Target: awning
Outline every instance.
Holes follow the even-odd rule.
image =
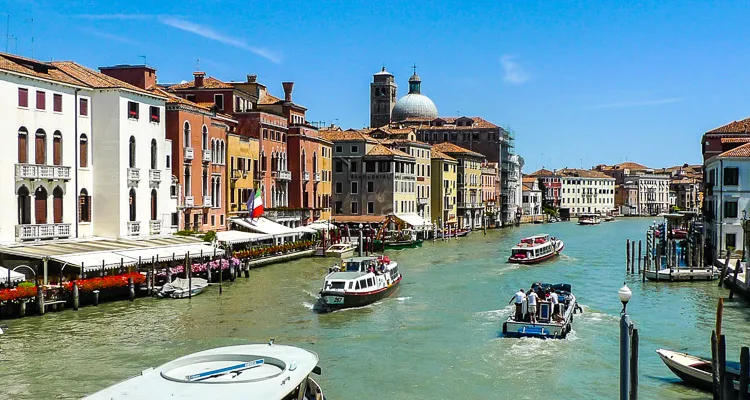
[[[9,270],[3,267],[0,267],[0,284],[4,284],[4,283],[8,282],[9,274],[10,272],[10,282],[12,283],[25,281],[26,279],[25,274],[21,273],[15,271]]]
[[[261,218],[250,220],[243,218],[236,218],[229,220],[236,223],[239,225],[256,232],[277,236],[290,236],[299,234],[290,228],[272,221],[266,218],[261,217]]]
[[[234,230],[225,231],[217,232],[217,240],[224,243],[237,244],[250,242],[254,242],[271,239],[273,238],[273,235],[268,235],[266,234],[254,233]]]
[[[314,222],[314,223],[306,225],[307,228],[316,229],[314,230],[323,231],[327,230],[330,228],[335,228],[335,225],[321,222]]]
[[[417,229],[425,227],[425,226],[429,227],[433,226],[431,222],[427,221],[420,216],[416,214],[395,214],[396,217],[401,220],[408,224]]]
[[[158,258],[159,261],[178,260],[184,260],[188,254],[191,258],[198,257],[202,254],[204,257],[223,256],[225,252],[220,248],[215,248],[208,244],[197,243],[189,244],[126,249],[109,251],[91,252],[70,254],[52,257],[59,262],[82,267],[84,271],[115,268],[120,266],[127,267],[135,265],[140,261],[142,263],[150,263]]]
[[[300,227],[292,228],[293,231],[300,233],[317,233],[317,230],[314,229],[307,226],[298,226]]]
[[[450,218],[447,222],[446,220],[446,224],[455,224],[457,223],[457,219],[454,217],[452,218]]]

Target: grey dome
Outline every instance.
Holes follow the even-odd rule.
[[[418,93],[409,93],[398,100],[392,111],[392,121],[397,122],[405,120],[408,118],[416,118],[433,119],[438,117],[438,111],[435,105],[430,98]]]

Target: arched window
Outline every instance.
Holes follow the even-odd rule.
[[[211,179],[211,190],[210,188],[211,196],[211,207],[215,207],[217,200],[217,192],[216,194],[217,186],[217,177],[216,179],[215,177]]]
[[[190,167],[186,165],[184,172],[184,195],[187,196],[192,196],[191,173]]]
[[[37,189],[35,193],[35,224],[47,224],[47,200],[48,194],[45,188],[40,186]]]
[[[53,164],[58,166],[62,165],[62,135],[60,131],[55,131],[53,135]]]
[[[129,167],[131,168],[135,168],[136,162],[135,146],[136,144],[134,136],[131,136],[129,140]]]
[[[157,214],[157,191],[154,189],[152,189],[151,194],[151,220],[154,221],[158,219]]]
[[[306,155],[304,149],[301,154],[301,158],[300,163],[301,167],[301,171],[304,172],[306,171],[306,162],[305,158]]]
[[[318,172],[317,163],[317,155],[315,151],[313,154],[312,161],[312,165],[313,173],[317,173]]]
[[[131,188],[129,192],[129,221],[136,221],[136,193],[134,188]]]
[[[191,147],[191,137],[190,139],[191,130],[190,125],[188,121],[184,121],[183,136],[183,143],[184,141],[183,147]]]
[[[18,200],[17,198],[18,204],[17,208],[18,214],[18,224],[31,224],[31,199],[29,189],[25,186],[21,186],[17,192]]]
[[[88,140],[86,134],[81,134],[79,142],[79,159],[80,167],[88,167]]]
[[[28,130],[24,127],[20,127],[18,131],[18,163],[23,164],[28,163]]]
[[[203,150],[207,150],[208,148],[208,130],[206,126],[207,125],[203,125],[202,130],[202,148]]]
[[[152,139],[151,144],[151,167],[152,171],[157,169],[157,143],[155,139]]]
[[[218,163],[218,159],[217,157],[218,151],[217,146],[217,142],[215,139],[211,139],[211,162],[214,163]]]
[[[207,169],[204,168],[202,174],[202,196],[207,196],[208,192],[208,178]]]
[[[53,191],[53,223],[59,224],[63,222],[63,191],[58,185]]]
[[[46,164],[46,134],[44,130],[40,129],[36,131],[35,138],[35,164]]]
[[[78,204],[79,210],[79,222],[91,222],[91,198],[88,194],[87,190],[85,188],[80,191]]]
[[[221,177],[217,177],[216,182],[216,188],[215,197],[213,197],[214,205],[216,207],[220,207],[221,197],[222,193],[221,184]]]
[[[221,144],[221,153],[220,151],[221,164],[224,165],[226,164],[226,144],[222,139]]]

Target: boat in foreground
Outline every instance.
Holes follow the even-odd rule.
[[[684,353],[663,349],[658,349],[656,352],[667,367],[677,376],[687,384],[699,388],[711,391],[713,389],[712,372],[712,365],[711,360]],[[728,376],[731,376],[734,382],[734,389],[738,390],[739,386],[737,381],[739,378],[739,363],[727,361],[727,370]]]
[[[341,267],[334,267],[330,269],[324,280],[324,286],[320,293],[320,298],[329,312],[339,309],[364,306],[389,296],[396,291],[402,279],[397,263],[386,256],[370,256],[368,257],[355,257],[343,260]]]
[[[534,264],[542,262],[552,258],[558,256],[564,247],[563,241],[545,234],[541,234],[522,239],[518,244],[511,249],[512,253],[507,262],[522,264]]]
[[[600,224],[601,220],[600,216],[597,214],[581,214],[579,215],[578,224],[581,225],[593,225]]]
[[[549,289],[558,294],[558,309],[556,313],[551,303],[543,300],[538,301],[538,314],[536,323],[531,321],[531,315],[528,311],[528,305],[525,301],[522,306],[522,316],[520,320],[516,319],[515,310],[502,325],[502,334],[508,337],[531,337],[561,339],[565,338],[572,328],[573,314],[580,309],[575,297],[571,291],[571,284],[557,284],[535,283],[531,289],[539,294]]]
[[[136,376],[98,392],[86,398],[91,400],[136,399],[184,399],[188,400],[223,399],[227,400],[242,399],[286,400],[291,399],[324,400],[323,391],[315,380],[310,377],[311,373],[320,374],[319,357],[314,352],[291,346],[275,345],[272,340],[267,344],[254,344],[223,347],[199,352],[182,357],[155,368],[146,369]]]
[[[339,243],[331,246],[326,250],[325,255],[328,257],[333,257],[343,259],[347,258],[352,257],[357,246],[351,243]]]
[[[157,295],[159,297],[186,298],[198,295],[208,286],[208,280],[201,278],[194,277],[190,279],[182,278],[177,278],[170,283],[165,284]]]

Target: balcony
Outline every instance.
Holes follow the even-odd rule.
[[[194,207],[195,203],[194,202],[194,197],[192,196],[185,196],[185,207]]]
[[[458,202],[457,205],[458,208],[463,208],[467,209],[476,208],[480,208],[482,207],[481,203],[471,202]]]
[[[247,171],[237,170],[232,170],[230,178],[233,182],[234,181],[247,178],[248,174],[248,172]]]
[[[161,170],[156,170],[153,169],[149,170],[149,181],[153,184],[157,184],[161,182]]]
[[[289,171],[278,171],[274,173],[278,174],[276,176],[278,180],[283,180],[290,181],[291,179],[291,172]]]
[[[296,209],[281,208],[279,209],[268,209],[264,210],[264,217],[276,222],[301,221],[306,219],[311,216],[311,209],[302,208]]]
[[[127,171],[127,175],[128,187],[136,187],[138,184],[140,180],[140,169],[138,168],[128,168]]]
[[[140,235],[140,221],[127,221],[127,228],[128,236],[136,236]]]
[[[70,167],[62,166],[54,166],[30,164],[16,164],[15,176],[17,180],[24,179],[45,179],[54,180],[56,179],[65,181],[70,180]]]
[[[184,147],[184,160],[187,161],[193,160],[194,156],[194,151],[192,147]]]
[[[149,221],[149,230],[151,235],[159,234],[161,231],[161,221],[157,220],[153,220]]]
[[[310,173],[306,171],[305,171],[303,172],[302,173],[302,180],[306,182],[310,180]]]
[[[70,231],[71,223],[60,223],[58,224],[34,224],[16,225],[16,231],[15,233],[16,239],[21,241],[60,238],[66,238],[70,237]]]
[[[212,154],[211,155],[211,150],[205,149],[202,152],[202,161],[205,162],[210,162]]]
[[[321,173],[319,172],[315,172],[313,175],[313,180],[316,182],[320,182],[321,180]]]
[[[203,196],[203,207],[211,207],[212,205],[212,197],[210,196]]]
[[[424,206],[428,204],[429,203],[429,199],[425,197],[421,197],[417,199],[417,204],[421,206]]]

